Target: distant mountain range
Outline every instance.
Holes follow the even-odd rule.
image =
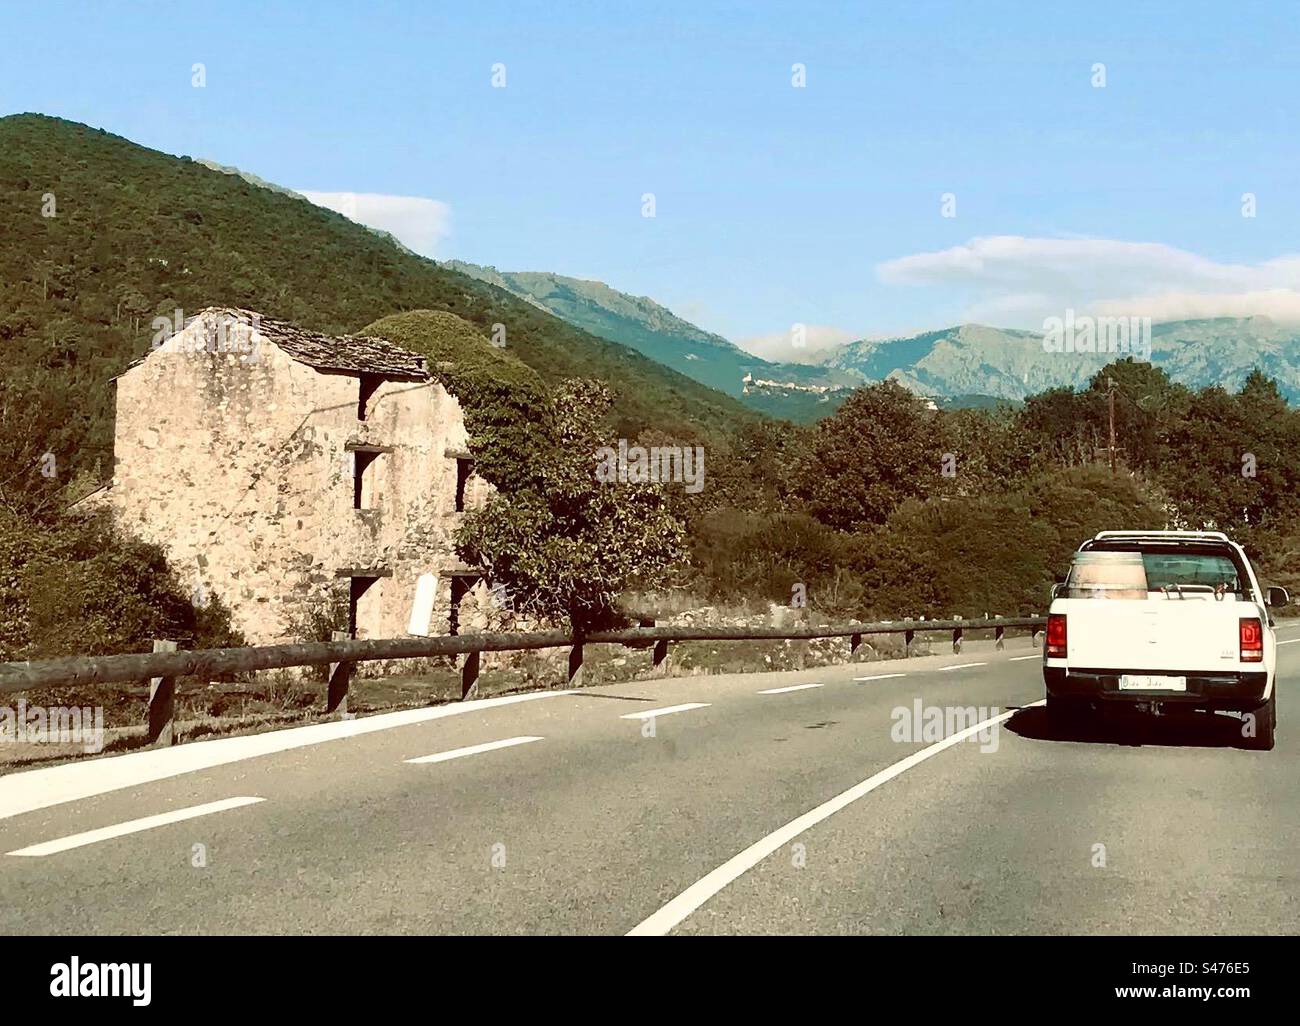
[[[721,336],[698,327],[650,299],[618,291],[603,282],[573,278],[549,272],[511,272],[452,259],[441,266],[501,288],[537,308],[595,336],[632,348],[650,359],[770,415],[807,423],[831,413],[857,385],[890,378],[944,406],[986,405],[1001,400],[1014,401],[1055,386],[1082,387],[1115,354],[1053,353],[1044,350],[1042,333],[968,323],[905,337],[853,341],[825,352],[809,363],[776,362],[754,356]],[[1152,326],[1151,359],[1175,380],[1195,388],[1217,383],[1235,389],[1255,366],[1277,381],[1290,402],[1300,402],[1300,330],[1282,326],[1264,317],[1176,321]],[[300,199],[301,195],[233,167],[200,160],[207,167],[280,194]],[[409,255],[413,255],[390,233],[367,229]]]
[[[984,405],[997,400],[1017,400],[1055,386],[1084,386],[1096,371],[1124,353],[1046,352],[1040,332],[967,324],[905,337],[853,341],[825,352],[812,364],[770,362],[748,353],[722,337],[691,324],[648,298],[630,296],[601,283],[544,272],[505,272],[452,260],[445,266],[496,285],[589,332],[624,345],[769,414],[805,421],[827,415],[858,384],[890,378],[944,406]],[[1276,381],[1291,403],[1300,402],[1300,330],[1285,327],[1263,317],[1176,321],[1152,326],[1151,359],[1175,380],[1194,388],[1218,383],[1236,389],[1256,366]]]
[[[622,293],[601,282],[578,279],[547,272],[502,272],[494,268],[453,260],[442,263],[444,267],[497,286],[547,312],[600,337],[628,346],[652,359],[766,413],[799,421],[814,420],[829,413],[850,390],[865,382],[861,374],[851,369],[769,361],[747,352],[721,336],[703,330],[650,299]]]
[[[915,392],[936,397],[976,394],[1016,400],[1054,386],[1082,386],[1102,367],[1126,353],[1045,352],[1043,333],[967,324],[905,338],[851,342],[822,357],[827,368],[856,371],[872,381],[891,376]],[[1152,325],[1150,343],[1151,363],[1164,369],[1173,380],[1195,388],[1218,384],[1231,389],[1239,388],[1254,367],[1275,379],[1290,402],[1300,401],[1300,332],[1262,317],[1176,321]]]

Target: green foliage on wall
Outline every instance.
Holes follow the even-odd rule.
[[[361,334],[381,337],[427,357],[429,370],[460,401],[478,473],[497,487],[509,490],[521,487],[536,476],[538,463],[554,440],[549,424],[552,409],[547,389],[540,376],[507,350],[495,347],[474,325],[447,312],[420,310],[389,316],[364,327]]]

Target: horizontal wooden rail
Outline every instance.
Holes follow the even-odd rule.
[[[1005,628],[1030,628],[1036,632],[1046,624],[1044,616],[982,619],[889,621],[822,627],[645,627],[615,631],[594,632],[580,636],[558,630],[529,633],[480,634],[362,641],[354,640],[218,649],[165,651],[43,660],[0,664],[0,693],[11,693],[52,686],[138,682],[146,679],[220,675],[270,669],[506,651],[524,651],[601,644],[654,647],[656,666],[664,660],[668,642],[717,641],[802,640],[848,637],[854,650],[864,634],[904,634],[909,639],[918,632],[953,631],[958,644],[961,631],[994,630],[999,637]]]

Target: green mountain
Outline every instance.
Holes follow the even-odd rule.
[[[798,421],[814,420],[831,412],[853,387],[862,383],[862,376],[854,372],[800,364],[772,362],[750,354],[719,335],[705,331],[648,298],[629,295],[598,281],[581,280],[548,272],[508,272],[460,261],[447,261],[445,267],[488,282],[595,335],[631,347],[658,362],[768,414]],[[771,385],[754,385],[755,380],[775,383]]]
[[[1046,352],[1042,332],[1000,329],[973,323],[908,337],[851,342],[821,357],[823,367],[856,372],[873,381],[892,377],[913,391],[936,398],[981,396],[1017,400],[1055,386],[1083,387],[1097,370],[1124,353]],[[1194,388],[1217,384],[1236,390],[1255,367],[1276,380],[1283,394],[1293,403],[1300,401],[1300,332],[1260,317],[1179,321],[1153,325],[1151,332],[1151,361],[1178,382]]]
[[[504,324],[507,348],[549,383],[569,377],[600,377],[616,392],[615,428],[628,435],[645,428],[707,437],[756,418],[738,402],[625,347],[591,334],[504,290],[395,247],[386,237],[244,174],[151,150],[109,133],[55,118],[26,114],[0,118],[0,346],[0,460],[0,494],[19,492],[45,453],[53,453],[60,480],[79,470],[103,477],[111,473],[113,391],[109,380],[150,348],[153,319],[218,304],[249,308],[321,331],[347,333],[394,312],[416,309],[447,310],[475,324],[487,335]]]

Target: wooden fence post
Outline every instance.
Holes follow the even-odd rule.
[[[851,662],[862,643],[862,634],[852,634],[850,638],[850,649],[849,658]]]
[[[476,650],[466,653],[461,673],[462,701],[479,698],[478,681],[480,669],[480,661],[481,653]]]
[[[960,654],[962,648],[963,628],[959,627],[952,630],[952,649],[954,654]]]
[[[340,719],[349,719],[348,706],[348,694],[350,678],[354,667],[352,662],[329,663],[326,711],[327,715],[334,714]],[[350,639],[350,634],[345,631],[333,631],[331,636],[333,641],[345,641]]]
[[[156,677],[151,679],[148,712],[148,743],[170,746],[176,744],[174,721],[175,689],[175,677]],[[153,645],[153,652],[173,652],[177,650],[177,642],[168,640],[154,640]]]
[[[905,657],[910,657],[912,652],[912,647],[915,633],[913,629],[908,629],[904,632],[905,642]]]
[[[668,657],[669,653],[669,642],[665,640],[657,640],[654,645],[652,660],[652,673],[667,675],[669,671]]]
[[[583,644],[581,639],[576,639],[570,651],[568,663],[568,683],[571,688],[581,686],[583,674]]]

